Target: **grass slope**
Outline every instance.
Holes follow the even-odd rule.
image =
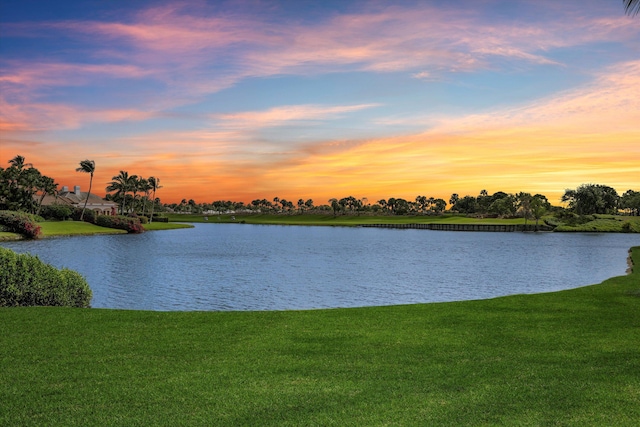
[[[351,309],[275,312],[153,312],[51,308],[0,309],[0,425],[184,425],[223,426],[240,425],[275,426],[326,425],[346,426],[379,425],[570,425],[637,426],[640,420],[640,272],[612,279],[597,285],[555,293],[513,296],[480,301]],[[634,265],[640,265],[640,248],[634,248]]]
[[[152,223],[144,224],[143,226],[146,231],[168,230],[173,229],[189,228],[193,228],[193,225],[189,224],[175,223],[167,223],[156,222]]]
[[[42,237],[67,236],[70,235],[83,235],[106,234],[117,234],[126,233],[126,231],[109,228],[101,227],[90,223],[77,221],[46,221],[38,223],[41,227],[42,233]]]
[[[294,214],[290,215],[282,214],[247,214],[225,215],[209,215],[205,221],[203,215],[179,214],[166,214],[170,221],[183,222],[207,222],[211,223],[244,222],[250,224],[295,225],[355,226],[365,224],[401,224],[416,223],[423,224],[432,223],[455,224],[524,224],[524,219],[520,218],[514,219],[507,219],[487,218],[483,219],[471,218],[465,216],[447,215],[438,216],[412,215],[393,216],[385,215],[364,215],[360,216],[352,215],[338,215],[334,217],[332,214]],[[529,220],[530,225],[535,223]]]
[[[619,217],[607,216],[609,217],[597,218],[583,224],[571,226],[569,225],[561,225],[555,229],[556,231],[563,232],[636,232],[636,233],[640,232],[640,218],[636,217]],[[625,230],[625,225],[629,228]]]
[[[62,236],[85,235],[110,234],[126,234],[125,230],[114,229],[102,227],[85,222],[75,221],[46,221],[38,223],[41,227],[42,233],[41,238]],[[143,225],[146,231],[166,230],[184,228],[189,228],[194,227],[189,224],[171,223],[154,223]],[[0,241],[5,240],[18,240],[23,238],[20,234],[0,231]]]

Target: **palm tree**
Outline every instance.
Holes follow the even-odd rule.
[[[137,180],[137,175],[129,176],[128,171],[122,171],[117,175],[112,177],[112,180],[106,188],[106,191],[109,192],[116,191],[115,197],[122,201],[121,206],[121,214],[124,215],[126,202],[126,197],[128,192],[132,189],[134,184]]]
[[[640,0],[623,0],[623,1],[625,8],[625,12],[629,15],[637,15],[640,11]]]
[[[9,160],[9,164],[12,166],[16,167],[18,170],[22,170],[25,166],[33,167],[34,166],[30,163],[25,163],[25,157],[20,155],[16,155],[13,159]]]
[[[42,203],[44,199],[47,194],[53,194],[57,196],[57,188],[58,184],[53,180],[55,179],[45,176],[41,176],[39,183],[39,188],[42,192],[41,196],[39,200],[35,214],[39,215],[42,207]]]
[[[80,218],[80,221],[83,221],[83,218],[87,203],[91,193],[92,186],[92,182],[95,170],[95,162],[92,160],[84,160],[80,162],[80,167],[76,168],[76,172],[82,172],[90,174],[90,183],[89,188]]]
[[[137,196],[138,192],[143,191],[147,181],[145,178],[134,175],[135,179],[132,183],[132,185],[130,189],[132,191],[133,195],[133,199],[132,204],[133,212],[135,213],[137,209],[137,202],[136,204]]]
[[[150,176],[147,180],[151,190],[153,193],[152,200],[153,200],[151,208],[151,213],[149,221],[151,224],[153,217],[153,213],[155,204],[156,196],[156,191],[161,188],[160,183],[160,179],[152,176]]]
[[[145,215],[147,202],[149,199],[149,195],[151,190],[151,186],[148,179],[147,179],[140,177],[140,178],[138,182],[139,190],[143,192],[145,196],[141,197],[142,203],[142,213],[143,217]]]

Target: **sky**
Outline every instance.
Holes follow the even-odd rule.
[[[95,160],[94,192],[102,196],[109,181],[122,170],[144,177],[156,176],[163,187],[157,194],[163,202],[272,199],[313,199],[316,205],[345,196],[375,200],[392,197],[414,200],[418,195],[449,200],[450,194],[477,195],[481,190],[541,193],[557,204],[565,189],[588,183],[607,184],[622,193],[629,189],[640,190],[640,16],[626,16],[621,0],[600,0],[332,1],[68,1],[0,0],[0,166],[19,154],[60,185],[89,187],[89,176],[75,171],[82,159]]]

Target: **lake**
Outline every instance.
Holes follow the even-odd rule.
[[[640,245],[638,234],[444,232],[440,231],[337,227],[284,226],[235,224],[195,224],[195,228],[152,232],[136,235],[118,235],[69,237],[31,241],[0,242],[0,245],[21,253],[28,252],[53,265],[73,269],[85,276],[93,292],[92,307],[167,311],[172,310],[281,310],[372,306],[483,299],[514,294],[549,292],[598,283],[610,277],[625,274],[629,247]]]

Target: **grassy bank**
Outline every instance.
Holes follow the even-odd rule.
[[[399,216],[389,215],[340,215],[334,216],[330,213],[322,214],[299,214],[250,214],[220,215],[184,214],[164,214],[173,222],[214,223],[239,223],[273,225],[341,226],[356,226],[370,224],[463,224],[516,225],[525,224],[525,220],[521,218],[510,219],[500,218],[475,218],[462,215],[445,215],[437,216],[415,215],[403,215]],[[612,216],[601,215],[596,218],[583,224],[574,225],[559,223],[555,231],[570,232],[631,232],[640,233],[640,217]],[[534,225],[535,221],[528,220],[527,224]],[[542,219],[539,224],[544,225]]]
[[[77,221],[45,221],[37,224],[41,226],[42,238],[63,236],[86,235],[113,234],[126,234],[125,230],[101,227],[90,223]],[[188,224],[172,223],[154,223],[143,225],[146,231],[166,230],[184,228],[190,228],[194,226]],[[0,240],[15,240],[22,239],[21,234],[0,231]]]
[[[88,309],[30,308],[0,309],[0,425],[245,425],[268,426],[331,425],[342,426],[379,425],[571,425],[636,426],[640,420],[640,275],[637,266],[634,274],[610,279],[601,284],[557,293],[512,296],[481,301],[369,308],[281,312],[148,312]],[[640,265],[640,248],[634,248],[634,265]]]
[[[349,226],[356,226],[366,224],[409,224],[413,223],[420,224],[436,223],[453,224],[494,224],[499,225],[524,224],[524,219],[520,218],[514,219],[507,219],[489,218],[481,219],[455,215],[430,216],[420,215],[403,215],[399,216],[381,215],[340,215],[334,216],[330,214],[254,214],[214,215],[166,214],[170,221],[177,222],[237,223],[242,222],[249,224],[285,225]]]
[[[155,223],[144,224],[143,226],[146,231],[151,231],[166,230],[186,228],[193,228],[193,225],[189,224],[179,223],[169,223],[153,222]]]
[[[61,236],[80,235],[111,234],[126,234],[126,230],[118,230],[110,228],[101,227],[90,223],[77,221],[47,221],[38,223],[41,227],[43,237],[50,237]]]
[[[582,224],[572,225],[561,225],[556,228],[556,231],[563,232],[629,232],[640,233],[640,217],[600,215],[593,219]]]

